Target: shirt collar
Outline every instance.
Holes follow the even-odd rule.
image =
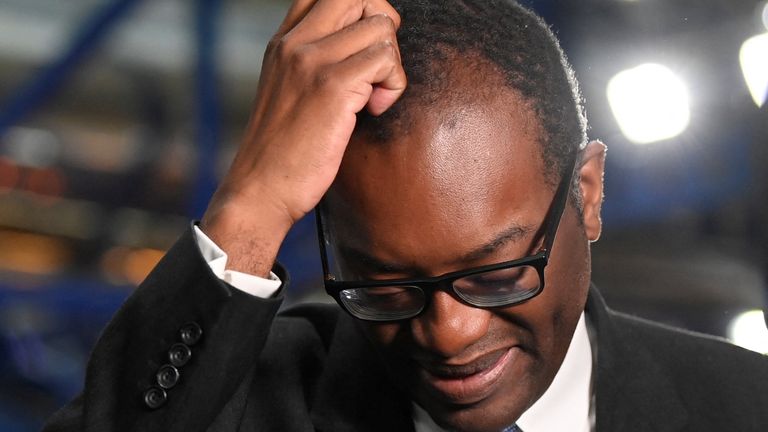
[[[577,432],[589,432],[592,428],[591,412],[592,408],[592,376],[593,354],[584,313],[582,313],[563,362],[551,384],[545,392],[517,421],[517,425],[525,432],[547,432],[555,430],[571,430]],[[413,418],[416,432],[444,432],[421,407],[414,403]]]

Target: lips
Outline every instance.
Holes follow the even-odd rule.
[[[422,364],[422,377],[429,387],[438,398],[452,404],[464,405],[479,402],[492,394],[499,384],[499,379],[514,360],[520,349],[514,347],[488,353],[468,363],[459,365],[439,364]]]

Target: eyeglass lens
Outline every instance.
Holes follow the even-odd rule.
[[[479,273],[456,279],[452,282],[453,291],[464,301],[477,307],[496,307],[526,300],[539,291],[542,283],[537,268],[525,265]],[[427,303],[427,295],[421,287],[413,285],[393,286],[350,288],[342,290],[338,297],[351,314],[364,320],[384,321],[410,318],[419,314]]]

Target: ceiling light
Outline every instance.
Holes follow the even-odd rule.
[[[763,354],[768,354],[768,332],[763,311],[757,310],[751,310],[743,313],[737,316],[730,324],[728,328],[728,338],[735,344],[747,349]]]
[[[684,131],[690,123],[690,113],[688,93],[685,83],[668,68],[659,64],[647,63],[620,72],[609,81],[607,88],[607,96],[612,111],[623,134],[632,142],[638,144],[645,144],[675,137]]]
[[[744,77],[751,95],[755,103],[760,107],[764,104],[768,95],[768,32],[748,39],[742,44],[739,55],[740,63]]]

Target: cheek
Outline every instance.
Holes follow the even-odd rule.
[[[553,250],[553,257],[549,276],[553,293],[558,298],[562,308],[567,315],[580,315],[584,308],[590,284],[591,274],[591,265],[589,243],[583,225],[579,224],[572,209],[568,213],[565,229],[559,243]]]
[[[569,340],[585,305],[590,282],[590,273],[589,244],[582,227],[578,222],[574,213],[570,207],[561,224],[562,229],[554,246],[551,261],[547,268],[545,289],[542,295],[550,312],[548,318],[553,330],[553,336],[557,338],[565,338]]]
[[[381,347],[386,347],[390,346],[394,343],[397,336],[400,331],[403,324],[396,323],[376,324],[378,323],[361,322],[362,329],[367,338],[376,346]]]
[[[564,355],[585,304],[590,282],[589,259],[589,249],[588,242],[573,213],[570,209],[564,216],[553,247],[551,259],[545,271],[545,287],[542,293],[530,301],[518,306],[514,306],[507,311],[510,321],[519,320],[521,324],[530,330],[535,340],[535,350],[543,357]]]

